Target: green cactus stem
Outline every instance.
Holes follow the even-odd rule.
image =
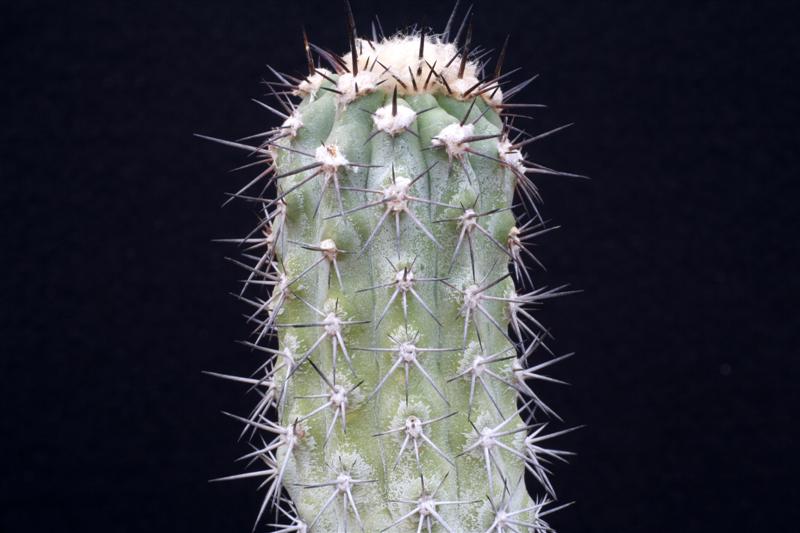
[[[547,333],[533,314],[540,303],[566,291],[533,285],[531,240],[548,230],[534,205],[539,196],[531,175],[560,173],[526,160],[524,147],[558,130],[527,137],[509,124],[519,108],[537,107],[510,101],[530,80],[508,89],[500,55],[493,73],[487,75],[463,25],[451,39],[452,19],[442,34],[420,31],[389,37],[358,38],[348,5],[349,53],[340,56],[305,43],[309,73],[303,80],[277,73],[271,86],[277,105],[259,104],[282,119],[281,125],[255,138],[256,143],[214,140],[249,152],[258,175],[232,196],[256,206],[262,220],[245,238],[232,240],[243,246],[246,277],[241,298],[248,306],[255,337],[244,344],[265,357],[253,377],[214,375],[246,384],[259,393],[256,407],[246,416],[236,416],[253,448],[244,458],[254,465],[247,472],[221,479],[258,478],[265,493],[256,524],[265,523],[271,506],[285,518],[278,531],[417,531],[480,532],[551,531],[544,517],[560,507],[549,477],[551,463],[569,454],[549,446],[550,440],[570,430],[551,431],[544,421],[557,415],[536,393],[536,381],[556,381],[542,373],[567,356],[554,357],[545,344]],[[524,482],[526,472],[539,484],[532,498]],[[317,66],[313,50],[328,67]]]

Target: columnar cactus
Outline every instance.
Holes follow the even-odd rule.
[[[277,105],[259,104],[284,120],[280,126],[252,137],[256,143],[215,140],[248,151],[259,174],[232,196],[255,204],[262,220],[243,240],[245,280],[241,299],[249,305],[255,338],[245,343],[264,358],[253,377],[214,375],[246,384],[258,393],[258,403],[248,416],[229,415],[240,422],[253,450],[243,457],[254,469],[222,479],[258,478],[265,493],[256,524],[266,522],[270,506],[283,524],[278,531],[422,531],[476,532],[551,531],[544,517],[557,508],[548,468],[553,459],[563,460],[567,452],[551,448],[548,441],[566,431],[552,431],[543,420],[556,415],[536,393],[535,380],[556,381],[541,372],[567,356],[555,357],[546,345],[547,332],[532,313],[539,302],[565,292],[533,285],[530,240],[548,229],[534,207],[539,195],[530,174],[563,174],[527,160],[523,148],[557,130],[529,137],[510,123],[522,110],[538,106],[510,101],[530,80],[506,89],[502,51],[491,74],[484,75],[484,53],[472,46],[465,22],[451,38],[451,21],[441,35],[422,30],[385,38],[373,29],[372,39],[358,38],[347,6],[349,50],[343,57],[304,42],[309,74],[301,79],[281,74],[269,85]],[[532,498],[524,485],[526,471],[538,483],[540,495]],[[313,52],[328,66],[317,65]]]

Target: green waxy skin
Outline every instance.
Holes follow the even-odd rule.
[[[263,235],[240,240],[252,247],[249,283],[271,286],[271,293],[246,299],[254,307],[257,339],[252,347],[271,353],[258,379],[218,375],[250,384],[262,393],[259,405],[247,418],[237,417],[251,432],[252,458],[267,466],[239,477],[262,477],[267,491],[259,521],[270,504],[278,505],[293,524],[280,531],[436,531],[471,532],[552,531],[542,517],[556,509],[545,509],[555,496],[547,478],[547,463],[567,453],[543,447],[546,440],[564,432],[545,434],[536,417],[553,412],[534,394],[528,379],[550,379],[538,371],[559,360],[538,357],[543,329],[530,314],[530,306],[560,293],[538,289],[519,295],[522,241],[513,241],[528,226],[517,222],[511,207],[521,185],[531,189],[521,151],[508,138],[498,91],[468,94],[476,73],[471,63],[455,77],[452,70],[435,72],[430,60],[425,63],[436,76],[430,90],[423,74],[408,84],[353,77],[342,59],[338,74],[316,69],[296,87],[302,98],[282,127],[259,147],[224,141],[227,145],[254,150],[270,168],[261,175],[277,190],[274,197],[244,196],[261,207]],[[414,116],[406,126],[392,130],[378,117],[391,108],[391,117]],[[531,498],[524,485],[527,470],[550,496]],[[437,39],[426,42],[442,57],[453,53],[453,45]],[[404,47],[411,37],[379,42]],[[444,77],[463,88],[452,92]],[[474,86],[493,88],[491,78]],[[277,337],[277,351],[264,347]]]
[[[341,217],[333,189],[326,191],[316,216],[308,208],[321,192],[315,181],[288,196],[289,213],[298,208],[301,213],[290,217],[285,227],[287,241],[317,243],[328,237],[349,254],[337,257],[344,287],[327,261],[319,264],[292,289],[307,302],[290,299],[279,316],[278,324],[320,322],[306,302],[323,311],[337,306],[344,318],[371,323],[344,327],[342,335],[352,361],[353,372],[340,352],[337,357],[336,381],[348,388],[360,382],[347,409],[347,432],[338,423],[325,443],[334,410],[326,410],[303,422],[307,436],[291,458],[285,484],[301,515],[310,522],[331,494],[331,488],[306,489],[294,485],[331,479],[330,465],[337,468],[340,455],[346,467],[356,461],[357,478],[378,480],[355,488],[353,494],[365,531],[380,531],[408,511],[406,506],[386,502],[415,496],[419,491],[421,472],[434,487],[450,471],[437,496],[442,499],[475,502],[442,507],[440,514],[454,531],[478,531],[489,527],[494,516],[485,496],[501,500],[503,487],[498,475],[493,490],[487,491],[487,472],[479,450],[455,458],[476,436],[467,418],[470,383],[468,376],[447,382],[470,362],[462,347],[464,324],[459,293],[438,282],[419,282],[413,288],[441,323],[441,327],[414,297],[407,297],[407,324],[398,295],[379,325],[374,325],[394,292],[393,287],[356,291],[395,280],[395,269],[411,265],[416,278],[445,278],[460,290],[474,283],[467,241],[449,269],[460,230],[455,222],[433,222],[459,216],[462,210],[411,201],[414,214],[433,234],[441,249],[419,229],[405,212],[400,215],[401,246],[398,253],[393,215],[389,216],[365,252],[358,254],[386,209],[381,204]],[[349,161],[368,163],[374,167],[340,172],[340,186],[381,190],[392,183],[392,174],[412,179],[424,173],[411,189],[414,196],[456,206],[473,204],[480,212],[511,206],[514,175],[502,165],[473,155],[451,165],[444,148],[430,150],[431,139],[446,126],[460,121],[470,104],[443,96],[418,95],[397,102],[418,111],[437,106],[418,117],[411,130],[393,136],[382,132],[365,142],[374,129],[369,112],[391,103],[391,96],[379,90],[340,108],[329,94],[298,106],[304,124],[324,124],[313,133],[327,145],[337,145]],[[287,426],[326,400],[296,398],[325,391],[325,383],[311,366],[302,366],[289,381],[280,423]],[[371,401],[366,399],[396,360],[396,353],[363,351],[357,348],[394,348],[393,339],[413,339],[419,348],[450,348],[454,351],[420,353],[419,361],[448,400],[446,402],[414,366],[410,368],[407,404],[403,367],[398,368]],[[455,469],[428,445],[420,446],[420,465],[408,446],[394,468],[403,435],[372,436],[401,425],[409,414],[425,421],[452,413],[456,414],[429,426],[428,437],[456,464]],[[481,234],[472,238],[475,279],[492,281],[507,274],[508,257]],[[279,253],[289,278],[294,278],[319,258],[320,253],[288,244]],[[514,353],[512,343],[486,319],[477,319],[484,354]],[[470,415],[477,427],[492,426],[503,420],[480,386],[474,394]],[[280,343],[304,354],[321,335],[321,327],[281,329]],[[517,411],[517,391],[490,378],[485,380],[505,417]],[[507,211],[488,216],[482,223],[503,243],[514,221]],[[333,383],[332,346],[326,339],[310,358]],[[353,191],[341,191],[345,211],[362,206],[379,195]],[[336,531],[343,510],[332,505],[316,524],[320,531]],[[491,110],[476,122],[476,134],[500,134],[496,112]],[[516,480],[523,474],[524,464],[502,452],[507,479]],[[278,150],[277,174],[301,164],[295,153]],[[318,143],[311,135],[299,136],[285,145],[300,150],[313,150]],[[478,333],[470,321],[467,333],[467,355],[479,353]],[[509,322],[499,301],[486,305],[497,322],[505,326]],[[489,366],[496,373],[513,382],[510,359]],[[514,289],[508,277],[488,292],[501,297]],[[496,154],[497,140],[475,142],[475,149]],[[522,433],[505,437],[503,441],[519,450]],[[411,519],[397,527],[415,529],[418,523]],[[482,111],[476,105],[467,120],[476,120]],[[520,417],[505,429],[525,426]],[[519,507],[533,505],[526,493]],[[296,183],[314,171],[296,175]],[[358,522],[349,509],[351,524]]]

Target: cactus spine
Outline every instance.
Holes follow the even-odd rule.
[[[509,102],[530,80],[504,91],[503,50],[491,75],[483,76],[482,54],[472,48],[464,22],[451,39],[451,19],[442,35],[424,32],[359,40],[347,5],[349,52],[342,57],[305,43],[309,73],[303,80],[274,72],[279,81],[269,84],[279,108],[260,104],[283,119],[282,125],[261,135],[256,145],[209,138],[250,152],[260,173],[232,196],[253,203],[262,215],[258,226],[239,242],[243,247],[247,277],[241,299],[250,306],[255,339],[245,342],[265,360],[252,377],[214,375],[247,384],[259,393],[259,402],[248,416],[236,416],[253,448],[244,458],[261,467],[222,479],[261,478],[265,494],[256,524],[266,521],[270,504],[283,519],[278,531],[551,531],[544,517],[557,508],[548,468],[553,459],[563,460],[566,452],[550,448],[549,441],[566,431],[551,432],[541,420],[556,415],[535,393],[535,380],[552,380],[541,372],[567,356],[553,357],[545,343],[546,332],[531,312],[537,304],[564,291],[533,286],[528,267],[531,239],[547,230],[533,203],[539,197],[529,173],[562,174],[525,160],[523,147],[553,132],[527,137],[510,124],[518,108],[534,106]],[[541,495],[531,499],[523,482],[526,470],[539,483]],[[528,209],[515,221],[514,198]],[[317,67],[312,49],[329,67]]]

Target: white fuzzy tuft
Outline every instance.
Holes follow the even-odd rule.
[[[301,97],[310,96],[313,101],[320,87],[325,80],[323,74],[326,76],[330,76],[331,72],[323,68],[316,68],[317,72],[301,81],[295,90],[295,94]]]
[[[321,164],[321,168],[324,174],[328,176],[331,176],[337,172],[338,168],[349,164],[349,162],[336,145],[332,144],[320,146],[315,150],[315,158],[317,162]]]
[[[337,82],[337,88],[340,92],[339,99],[340,103],[346,104],[364,95],[372,92],[377,88],[381,78],[377,72],[369,71],[359,71],[355,77],[350,73],[341,74]]]
[[[359,38],[356,43],[358,68],[359,73],[366,71],[377,74],[383,90],[390,94],[396,87],[400,95],[445,92],[459,99],[480,80],[477,76],[478,66],[475,62],[466,61],[463,74],[458,76],[461,64],[460,51],[454,44],[441,42],[438,37],[426,36],[422,59],[419,58],[420,35],[399,35],[377,42]],[[498,95],[502,94],[498,90],[493,96],[487,93],[482,95],[487,102],[497,104]],[[346,52],[342,57],[348,69],[352,72],[352,55]],[[345,103],[353,99],[343,94],[340,99]],[[428,77],[434,64],[436,73]],[[360,81],[359,90],[363,90]]]
[[[507,139],[504,139],[498,142],[498,153],[499,157],[502,161],[522,174],[524,174],[527,170],[524,164],[524,154],[522,154],[520,150],[512,148],[511,142]]]
[[[373,115],[373,121],[376,129],[383,131],[391,135],[395,135],[401,133],[413,123],[416,117],[416,113],[409,107],[402,105],[398,105],[395,115],[392,114],[392,105],[387,105],[377,109]]]
[[[295,137],[298,131],[303,125],[303,124],[299,110],[295,110],[283,123],[281,127],[291,137]]]
[[[462,156],[468,147],[464,140],[472,135],[474,128],[472,124],[461,125],[457,123],[453,123],[442,129],[432,140],[432,145],[436,147],[445,147],[450,158]]]

